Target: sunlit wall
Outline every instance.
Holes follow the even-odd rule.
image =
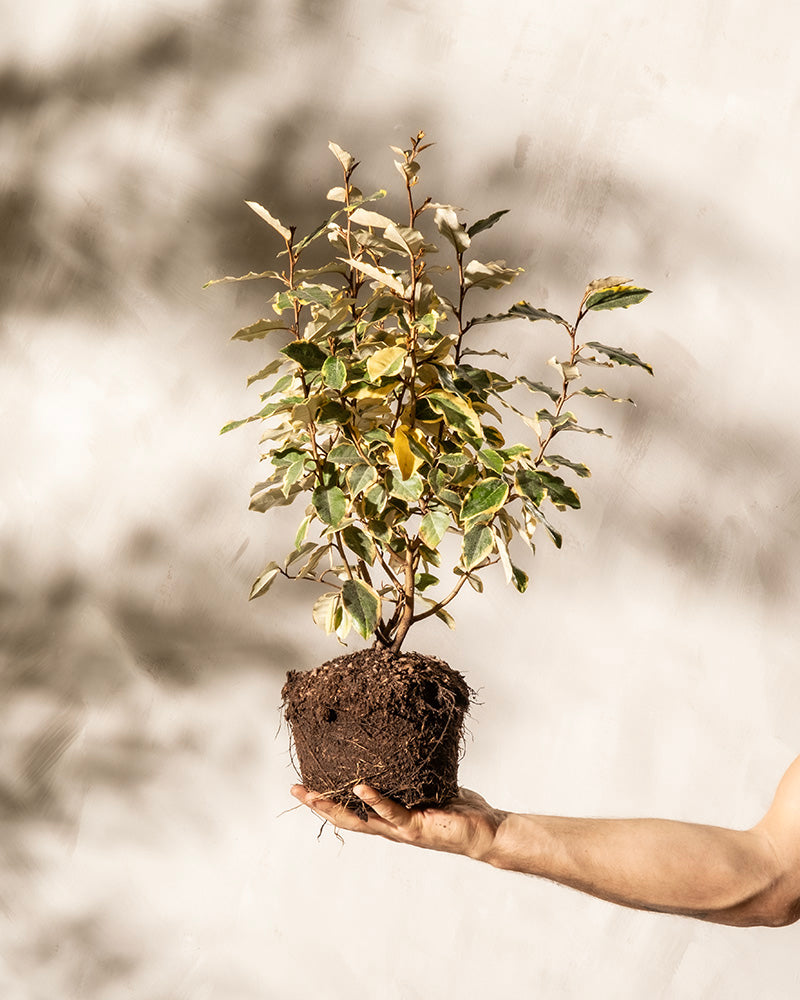
[[[359,157],[365,187],[396,184],[390,150],[422,127],[437,144],[425,154],[422,186],[436,199],[464,205],[475,218],[505,207],[511,214],[486,237],[486,253],[526,268],[512,295],[570,312],[590,278],[626,274],[655,292],[637,309],[592,317],[595,339],[628,347],[652,363],[657,376],[623,369],[606,386],[639,406],[586,408],[615,437],[571,442],[571,454],[592,466],[580,512],[563,515],[564,551],[540,543],[524,598],[495,578],[454,607],[458,629],[421,625],[416,647],[449,659],[479,692],[461,779],[501,807],[579,815],[659,815],[739,827],[755,823],[799,744],[796,636],[800,510],[798,406],[794,387],[800,91],[794,48],[800,17],[787,3],[767,10],[749,0],[680,0],[659,10],[626,0],[613,4],[391,0],[35,1],[4,10],[0,71],[0,457],[0,994],[7,1000],[367,997],[477,996],[735,998],[798,996],[797,929],[740,931],[617,909],[553,885],[351,836],[342,845],[287,795],[294,777],[278,712],[284,670],[318,663],[339,650],[310,624],[308,594],[285,587],[249,605],[249,583],[283,545],[295,518],[248,513],[248,490],[258,476],[257,430],[216,433],[254,403],[244,378],[261,365],[260,346],[229,342],[230,333],[261,315],[264,291],[255,284],[201,289],[208,278],[266,268],[276,243],[242,201],[251,197],[303,228],[325,216],[324,192],[339,178],[326,141],[334,139]],[[501,342],[516,369],[540,377],[558,334],[526,325],[484,328],[485,347]]]

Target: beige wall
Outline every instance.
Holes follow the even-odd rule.
[[[474,997],[494,995],[570,998],[787,998],[797,996],[797,929],[740,931],[617,909],[554,886],[350,836],[343,846],[292,805],[285,732],[276,733],[283,670],[335,655],[295,591],[249,605],[245,593],[287,523],[246,512],[247,493],[256,473],[254,434],[216,435],[218,426],[247,409],[244,376],[258,366],[258,349],[226,338],[261,311],[258,288],[200,290],[208,277],[260,268],[273,244],[241,200],[254,197],[290,222],[315,223],[336,173],[325,143],[333,138],[357,154],[376,185],[394,183],[388,146],[422,127],[438,143],[426,156],[428,190],[482,215],[501,207],[513,211],[487,244],[526,269],[513,295],[569,311],[589,278],[626,273],[655,291],[637,310],[596,317],[595,338],[625,345],[654,363],[657,379],[625,371],[613,383],[640,406],[608,415],[615,439],[573,443],[594,469],[560,554],[542,541],[524,599],[492,580],[482,600],[470,594],[457,609],[458,631],[423,628],[417,646],[446,657],[481,691],[461,779],[500,806],[573,815],[661,815],[735,826],[754,823],[800,743],[797,653],[799,439],[795,370],[799,71],[793,44],[800,22],[791,5],[679,0],[660,11],[633,2],[548,4],[398,1],[73,3],[37,0],[4,13],[0,190],[0,351],[0,664],[0,991],[8,1000],[214,998]],[[503,334],[519,365],[537,371],[548,335],[531,326]]]

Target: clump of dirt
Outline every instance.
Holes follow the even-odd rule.
[[[361,781],[406,806],[443,806],[458,793],[457,773],[461,752],[464,720],[472,693],[461,674],[440,659],[413,652],[396,653],[376,647],[335,658],[310,671],[289,671],[282,693],[285,716],[290,725],[295,752],[303,784],[366,817],[369,809],[351,791]]]

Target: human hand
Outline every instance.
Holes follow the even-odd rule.
[[[428,849],[464,855],[479,860],[486,860],[494,843],[498,828],[507,814],[490,806],[480,795],[467,789],[460,789],[456,798],[443,808],[418,808],[408,809],[364,784],[353,788],[354,793],[373,810],[365,821],[354,812],[325,798],[323,794],[308,790],[302,785],[294,785],[291,790],[292,795],[322,818],[341,830],[378,835],[392,841]]]

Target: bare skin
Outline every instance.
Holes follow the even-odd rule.
[[[800,919],[800,756],[787,771],[764,818],[749,831],[657,819],[582,819],[514,813],[493,808],[479,794],[462,788],[457,798],[444,809],[408,809],[362,784],[354,792],[375,811],[367,820],[298,784],[290,790],[297,799],[340,830],[377,835],[394,842],[466,856],[499,868],[542,877],[627,907],[682,915],[733,926],[784,926]]]

